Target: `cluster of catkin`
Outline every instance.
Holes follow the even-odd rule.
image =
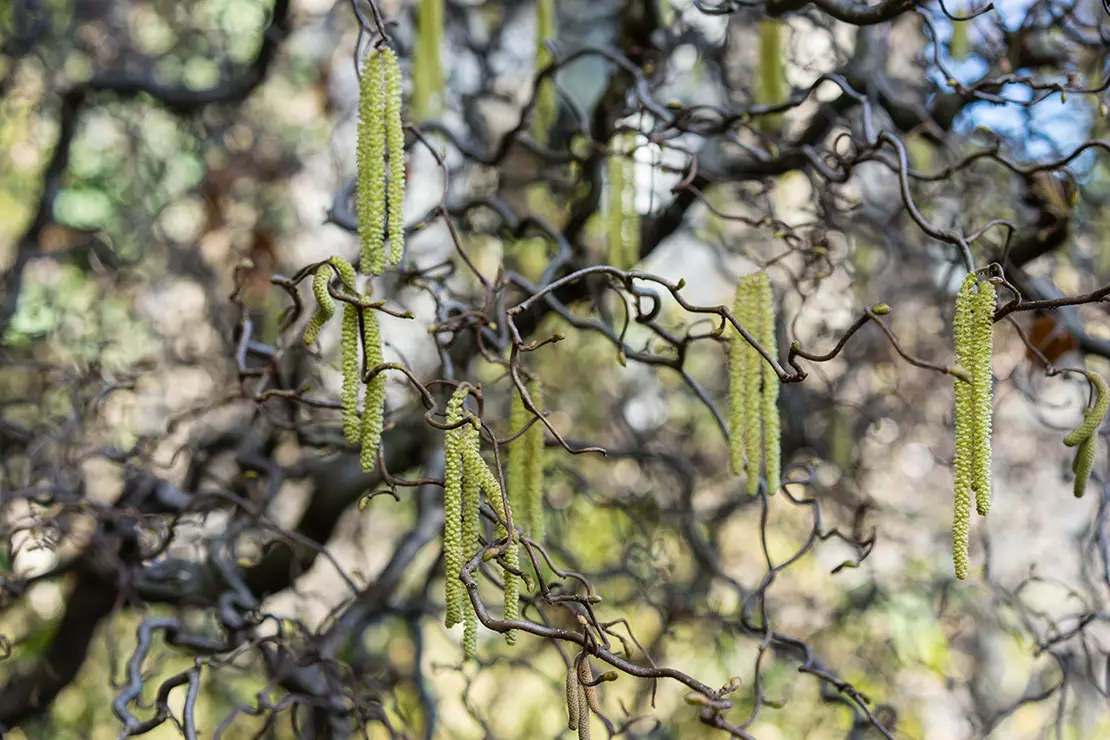
[[[753,346],[741,337],[733,341],[730,354],[730,464],[733,474],[747,473],[747,491],[751,496],[758,492],[761,464],[765,466],[768,494],[774,494],[780,486],[781,466],[781,432],[778,406],[779,380],[774,369]],[[765,272],[742,276],[737,287],[733,313],[742,326],[769,352],[776,352],[775,321],[772,287]]]
[[[566,698],[568,713],[568,729],[578,731],[579,740],[589,740],[591,711],[601,713],[592,671],[586,653],[582,652],[574,660],[568,670],[566,682]],[[607,674],[602,676],[599,680],[606,680],[616,676]]]
[[[531,419],[532,423],[522,436],[511,443],[509,448],[507,485],[513,510],[520,518],[518,523],[526,534],[536,541],[542,541],[544,533],[543,484],[543,424],[529,413],[521,394],[514,394],[510,418],[512,433],[518,433]],[[538,410],[542,407],[542,384],[534,379],[527,387],[528,394],[534,407]]]
[[[604,223],[610,264],[621,269],[629,269],[639,261],[639,216],[636,206],[636,190],[634,157],[636,134],[627,132],[615,134],[611,141],[607,170],[608,189]]]
[[[449,628],[460,622],[464,623],[464,651],[468,660],[476,654],[478,618],[473,603],[468,597],[461,576],[464,566],[479,552],[481,528],[480,514],[481,494],[485,493],[486,499],[499,520],[498,537],[507,540],[503,553],[504,575],[504,617],[508,620],[518,619],[520,585],[518,539],[516,533],[510,538],[511,508],[507,506],[497,477],[480,455],[479,421],[466,410],[465,403],[470,388],[463,383],[449,400],[446,411],[446,424],[460,426],[447,430],[445,442],[445,503],[444,547],[446,612],[445,625]],[[515,644],[515,632],[511,630],[505,633],[508,644]]]
[[[403,204],[405,189],[404,137],[402,119],[402,78],[395,51],[388,47],[382,47],[369,53],[362,69],[360,88],[357,158],[357,183],[356,200],[359,236],[362,250],[360,267],[365,274],[381,275],[387,262],[397,265],[403,253],[404,243]],[[389,250],[385,250],[385,234],[388,230]]]
[[[1096,373],[1089,371],[1085,374],[1095,392],[1094,403],[1084,412],[1084,419],[1080,426],[1068,434],[1063,441],[1066,446],[1077,448],[1072,468],[1075,475],[1073,494],[1078,498],[1083,496],[1093,468],[1097,450],[1097,431],[1110,408],[1110,391],[1105,380]]]
[[[315,341],[323,327],[335,314],[335,301],[330,292],[330,284],[333,274],[338,276],[349,296],[357,299],[358,303],[344,302],[341,341],[341,366],[343,382],[341,394],[341,410],[344,435],[348,444],[361,445],[360,460],[363,471],[370,472],[376,469],[377,455],[384,423],[385,375],[379,372],[366,382],[364,406],[361,418],[358,409],[358,397],[363,375],[359,362],[359,341],[361,336],[365,371],[371,371],[384,361],[377,312],[369,308],[356,286],[356,271],[350,263],[338,257],[333,257],[316,267],[312,287],[317,306],[304,331],[304,342],[309,345]]]
[[[971,379],[957,377],[955,381],[955,428],[953,553],[955,572],[958,579],[966,579],[968,572],[969,530],[972,492],[979,516],[987,516],[991,502],[992,362],[993,328],[996,294],[994,284],[971,273],[965,279],[956,297],[954,325],[954,340],[957,361]]]

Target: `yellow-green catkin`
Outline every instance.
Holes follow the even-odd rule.
[[[765,462],[768,492],[774,494],[781,482],[781,428],[778,410],[779,381],[774,369],[755,348],[741,336],[733,341],[730,354],[730,467],[734,475],[747,474],[746,489],[750,496],[758,493],[762,469]],[[733,312],[736,318],[755,340],[772,354],[776,352],[777,342],[775,337],[773,292],[767,273],[760,272],[743,276],[738,282]]]
[[[542,144],[547,142],[549,130],[554,123],[557,109],[557,99],[553,76],[549,76],[542,83],[536,93],[537,97],[533,120],[533,137]],[[553,62],[552,54],[545,48],[545,42],[554,40],[556,36],[555,0],[537,0],[536,70],[537,74]]]
[[[1075,475],[1073,494],[1078,498],[1083,496],[1095,463],[1097,452],[1097,432],[1110,407],[1110,390],[1101,375],[1088,371],[1086,375],[1095,391],[1094,403],[1084,414],[1084,419],[1080,426],[1067,435],[1064,439],[1065,446],[1077,446],[1072,468]]]
[[[360,437],[361,441],[360,462],[362,470],[368,473],[377,469],[377,455],[384,426],[384,408],[386,392],[386,376],[384,372],[379,372],[366,385]],[[363,342],[366,372],[383,363],[381,338],[377,312],[373,310],[365,310],[362,315],[363,323]]]
[[[744,373],[744,397],[746,406],[744,414],[744,427],[745,447],[747,451],[746,466],[746,490],[749,495],[758,494],[762,459],[762,415],[763,411],[760,394],[761,386],[761,368],[762,358],[754,348],[748,345],[745,350]],[[757,275],[746,276],[746,311],[747,327],[752,336],[758,341],[762,333],[762,313],[759,309],[759,283]]]
[[[346,260],[337,256],[332,256],[328,262],[332,266],[349,293],[353,294],[357,294],[357,274],[353,266]]]
[[[412,113],[416,120],[424,120],[439,113],[441,109],[444,86],[444,76],[440,53],[444,29],[444,0],[419,0],[417,16],[417,41],[413,57],[413,70]]]
[[[971,21],[952,21],[953,30],[949,48],[950,56],[955,60],[960,61],[967,57],[969,52],[969,40],[968,27]]]
[[[357,138],[357,172],[356,207],[358,218],[358,230],[361,247],[361,268],[364,273],[379,275],[385,267],[384,234],[386,222],[386,96],[383,52],[376,51],[369,54],[364,64],[360,81],[359,116]]]
[[[460,453],[463,459],[463,563],[469,562],[479,550],[481,529],[480,510],[480,479],[472,465],[473,454],[480,458],[479,448],[480,442],[478,429],[471,423],[462,427]],[[472,601],[468,597],[464,605],[464,657],[469,660],[476,656],[477,641],[478,617]]]
[[[1097,435],[1091,434],[1078,445],[1072,468],[1075,475],[1073,487],[1074,497],[1081,498],[1085,493],[1087,484],[1093,469],[1097,451]]]
[[[759,22],[759,74],[755,97],[755,102],[760,105],[772,105],[786,101],[785,76],[785,60],[783,54],[782,36],[783,28],[782,22],[776,19],[764,19]],[[759,127],[766,133],[773,133],[781,125],[782,119],[781,113],[771,116],[764,116],[759,119]]]
[[[992,401],[992,357],[994,313],[996,306],[996,293],[994,285],[985,279],[978,282],[978,291],[973,298],[973,338],[970,357],[972,378],[973,434],[975,449],[973,458],[972,487],[975,493],[977,514],[985,517],[990,511],[992,477],[991,473]]]
[[[303,340],[306,345],[310,345],[315,342],[322,328],[335,313],[335,303],[329,292],[328,288],[332,272],[321,264],[314,274],[312,289],[316,301],[318,305],[317,309],[305,327]]]
[[[445,626],[450,628],[462,621],[467,598],[465,588],[460,579],[464,558],[463,533],[463,463],[461,449],[464,433],[464,427],[445,431],[445,487],[444,510],[445,514],[444,535],[445,601],[446,605]],[[447,425],[462,422],[467,391],[465,385],[452,396],[447,405],[445,419]]]
[[[509,445],[507,479],[508,492],[513,511],[521,519],[520,523],[528,534],[534,536],[532,528],[533,514],[532,508],[533,504],[530,476],[533,450],[532,438],[540,425],[536,423]],[[510,429],[513,434],[517,434],[533,418],[523,403],[522,395],[514,392],[510,417]]]
[[[591,732],[590,720],[591,716],[591,710],[599,711],[594,687],[586,685],[594,679],[586,655],[582,655],[578,664],[579,704],[578,717],[578,732],[579,740],[590,740]]]
[[[389,238],[389,263],[395,265],[400,262],[404,252],[404,217],[403,210],[406,180],[402,110],[402,76],[395,52],[387,46],[382,50],[385,79],[385,116],[386,136],[389,158],[388,199],[387,223]]]
[[[566,681],[566,698],[568,714],[568,722],[567,727],[571,730],[577,730],[579,721],[580,690],[577,667],[572,658],[572,663],[568,669]]]
[[[1070,447],[1079,445],[1086,439],[1096,433],[1110,408],[1110,395],[1106,381],[1099,374],[1087,371],[1086,375],[1095,390],[1094,404],[1084,414],[1084,419],[1081,425],[1067,435],[1064,439],[1064,444]]]
[[[729,388],[730,468],[733,475],[741,475],[745,469],[745,462],[749,453],[743,431],[744,422],[750,405],[746,394],[747,386],[745,380],[749,346],[746,340],[741,335],[731,342],[729,364]],[[751,285],[749,280],[745,275],[738,283],[733,306],[733,315],[743,327],[751,332],[750,319],[751,296],[749,292]]]
[[[342,383],[341,402],[342,425],[347,443],[353,445],[359,443],[361,438],[360,421],[358,413],[358,395],[361,382],[359,371],[359,308],[350,303],[344,303],[344,311],[342,323],[341,354]]]
[[[961,580],[967,578],[969,565],[969,538],[972,480],[972,463],[974,454],[972,385],[955,377],[955,431],[954,482],[953,557],[956,577]],[[957,363],[970,372],[973,363],[970,354],[973,326],[972,316],[976,277],[969,273],[957,294],[953,329]]]
[[[768,495],[774,495],[781,484],[781,423],[778,405],[780,382],[777,374],[771,364],[764,361],[761,365],[762,371],[762,405],[764,453]],[[777,345],[775,327],[774,302],[772,287],[766,273],[759,273],[758,282],[758,303],[760,314],[760,333],[758,339],[767,351],[777,356]]]
[[[520,577],[511,570],[519,570],[519,544],[515,531],[511,536],[506,524],[512,524],[511,505],[508,510],[497,477],[481,458],[477,434],[476,430],[473,443],[465,446],[463,452],[466,478],[475,477],[486,494],[487,500],[499,519],[498,536],[502,539],[509,538],[504,550],[504,617],[508,620],[519,619]],[[515,630],[510,630],[505,633],[507,644],[515,644],[516,638]]]
[[[639,260],[639,242],[640,232],[639,215],[636,208],[635,151],[635,133],[620,133],[613,136],[607,167],[608,188],[605,217],[606,237],[609,253],[608,259],[612,265],[621,269],[631,269]]]
[[[545,516],[543,492],[544,460],[544,426],[538,420],[529,430],[525,436],[526,462],[525,483],[527,503],[527,520],[531,538],[537,542],[542,542],[545,535]],[[536,408],[542,411],[543,405],[543,385],[537,378],[529,386],[529,393]]]

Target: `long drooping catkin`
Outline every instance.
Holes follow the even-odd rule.
[[[362,255],[361,262],[363,271],[374,275],[382,273],[387,260],[384,245],[384,238],[387,227],[390,241],[389,262],[396,265],[403,252],[403,206],[405,187],[404,139],[402,115],[402,83],[400,70],[395,52],[389,46],[370,53],[364,65],[360,82],[360,97],[357,156],[358,177],[356,199]],[[386,189],[387,150],[388,154],[388,194]]]
[[[621,269],[629,269],[639,261],[639,242],[640,232],[639,215],[636,209],[636,189],[634,153],[635,147],[635,133],[620,133],[613,136],[607,167],[608,186],[605,219],[610,264]]]
[[[781,103],[786,100],[784,55],[782,42],[783,22],[777,19],[769,18],[759,21],[759,52],[760,56],[759,77],[754,97],[757,104],[770,105]],[[781,113],[759,118],[759,127],[766,133],[774,133],[782,123]]]
[[[444,77],[440,54],[440,49],[443,38],[444,14],[444,0],[419,0],[417,19],[417,44],[413,57],[412,80],[413,78],[412,103],[413,114],[416,120],[423,120],[430,116],[438,114],[442,102],[441,98],[444,87]]]
[[[525,482],[529,530],[533,540],[540,542],[545,538],[545,515],[543,493],[544,459],[544,425],[537,421],[529,430],[525,436],[526,460]],[[537,378],[529,385],[529,393],[533,403],[539,411],[543,409],[543,385]]]
[[[972,488],[975,493],[977,513],[983,517],[989,513],[991,502],[991,481],[992,391],[992,358],[994,313],[996,305],[996,292],[993,284],[985,279],[977,283],[978,291],[973,298],[973,334],[969,360],[972,377],[973,435],[975,447],[972,476]]]
[[[976,448],[974,437],[974,409],[972,384],[956,377],[955,382],[955,452],[954,463],[953,559],[956,577],[961,580],[967,577],[969,565],[969,536],[974,453]],[[974,362],[972,356],[974,299],[976,287],[976,277],[970,273],[957,294],[953,329],[957,363],[970,372]]]
[[[463,446],[464,474],[467,480],[474,478],[485,493],[490,506],[499,518],[498,535],[503,539],[510,536],[510,531],[506,525],[512,524],[511,508],[507,509],[497,477],[481,457],[477,430],[474,430],[473,443]],[[520,577],[511,570],[519,570],[519,545],[515,531],[505,547],[504,560],[506,567],[504,571],[504,610],[506,619],[519,619],[519,607]],[[507,644],[514,644],[516,639],[515,630],[510,630],[505,633]]]
[[[365,472],[371,472],[377,469],[377,455],[384,426],[384,408],[386,393],[386,377],[384,372],[379,372],[366,385],[361,428],[361,444],[360,459],[361,469]],[[380,330],[376,310],[365,310],[362,315],[363,323],[363,343],[366,372],[383,363],[383,357]]]
[[[538,0],[537,9],[536,59],[535,61],[537,73],[553,62],[552,56],[545,46],[545,42],[554,40],[556,33],[555,0]],[[542,143],[546,143],[548,132],[555,120],[557,101],[553,78],[549,76],[542,83],[536,93],[537,97],[533,122],[533,137]]]
[[[472,422],[461,427],[462,433],[460,452],[463,462],[463,563],[468,562],[479,551],[481,530],[480,511],[480,480],[473,469],[472,460],[474,454],[478,454],[480,442],[478,430]],[[464,604],[464,656],[469,660],[476,656],[478,619],[473,603],[468,597]]]
[[[357,173],[356,206],[358,218],[358,230],[362,253],[360,265],[364,273],[379,275],[385,267],[384,232],[386,221],[386,97],[383,55],[379,52],[371,52],[364,63],[360,83],[359,114],[357,144]]]
[[[542,540],[544,531],[543,490],[543,425],[536,420],[522,436],[509,445],[507,481],[512,509],[518,518],[517,523],[534,540]],[[510,426],[513,433],[518,433],[533,418],[525,407],[520,394],[514,394],[511,411]],[[527,388],[533,404],[538,408],[542,408],[542,386],[538,380],[533,380]]]
[[[381,52],[384,56],[386,96],[385,109],[386,140],[388,149],[389,167],[387,210],[387,224],[390,244],[389,257],[390,264],[397,265],[402,259],[404,247],[404,220],[403,211],[406,177],[402,112],[402,79],[397,57],[391,48],[387,47]]]
[[[464,433],[461,427],[445,431],[445,487],[444,510],[445,514],[444,535],[445,601],[446,605],[445,626],[449,628],[462,621],[467,598],[460,576],[464,560],[463,529],[463,465],[461,449]],[[464,385],[452,396],[447,405],[445,418],[446,424],[455,424],[463,420],[467,389]]]
[[[747,396],[746,370],[749,345],[742,337],[737,337],[731,342],[729,364],[730,454],[730,467],[733,475],[740,475],[745,469],[745,462],[750,452],[747,448],[743,427],[745,419],[751,411],[751,399]],[[738,283],[732,312],[740,324],[751,331],[750,311],[751,299],[749,292],[750,282],[746,277],[742,277]]]

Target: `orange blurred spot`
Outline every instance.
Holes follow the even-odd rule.
[[[1053,364],[1061,357],[1071,351],[1078,349],[1079,345],[1075,337],[1056,319],[1052,313],[1037,311],[1032,325],[1028,333],[1030,344],[1040,352],[1048,362]],[[1039,365],[1044,363],[1031,348],[1027,347],[1026,355],[1030,360]]]

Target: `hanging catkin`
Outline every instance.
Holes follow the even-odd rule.
[[[459,580],[464,560],[463,529],[463,466],[461,448],[463,443],[464,427],[445,431],[445,478],[444,509],[445,513],[444,536],[445,600],[446,605],[445,626],[449,628],[462,621],[464,608],[467,599],[464,584]],[[446,409],[445,420],[447,424],[456,424],[464,419],[464,405],[468,389],[463,385],[450,399]]]
[[[957,363],[970,374],[970,384],[957,377],[955,381],[955,429],[953,551],[954,567],[958,579],[967,578],[969,564],[968,556],[971,496],[974,491],[977,512],[984,516],[989,512],[991,499],[992,354],[995,289],[990,280],[980,280],[972,273],[965,278],[957,295],[953,331]]]
[[[532,539],[541,543],[545,534],[545,514],[543,497],[544,453],[544,425],[537,421],[529,430],[525,437],[526,461],[525,483],[528,517],[527,521]],[[534,404],[539,411],[543,409],[543,387],[541,382],[535,378],[529,386],[529,393]]]
[[[361,441],[360,462],[362,471],[370,473],[377,469],[377,455],[384,426],[384,407],[386,391],[386,377],[384,372],[378,372],[366,385],[360,437]],[[362,315],[363,325],[364,373],[380,365],[383,361],[381,338],[377,312],[373,310],[365,310]]]
[[[991,484],[992,388],[992,360],[994,312],[996,305],[996,293],[994,285],[988,280],[978,281],[978,290],[973,299],[974,324],[970,358],[972,379],[973,431],[975,446],[972,480],[972,488],[975,493],[977,513],[983,517],[989,513],[991,502]]]
[[[778,403],[780,381],[774,368],[770,363],[761,361],[762,379],[762,415],[764,423],[763,433],[765,468],[768,495],[775,495],[781,483],[781,426]],[[773,294],[770,282],[765,273],[760,273],[758,280],[758,303],[760,314],[760,327],[759,341],[768,352],[777,355]]]
[[[356,201],[358,220],[358,230],[361,247],[361,270],[369,274],[380,274],[386,265],[383,247],[386,212],[385,176],[386,164],[385,100],[386,94],[382,52],[371,52],[364,63],[360,83],[359,114],[357,144],[357,178]]]
[[[754,101],[761,105],[772,105],[786,101],[784,55],[782,45],[782,21],[771,18],[759,21],[759,77]],[[759,118],[759,126],[767,134],[775,132],[782,123],[782,114],[770,115]]]
[[[335,303],[329,292],[328,288],[332,272],[321,264],[314,273],[312,288],[318,307],[305,327],[303,340],[306,345],[311,345],[317,338],[322,328],[331,318],[335,312]]]
[[[761,468],[765,464],[768,492],[773,495],[781,483],[781,428],[778,409],[779,380],[773,368],[751,344],[740,337],[733,341],[730,352],[730,468],[735,476],[744,471],[747,477],[746,489],[751,496],[758,492]],[[774,323],[773,291],[766,273],[761,272],[743,276],[738,282],[733,312],[740,324],[769,352],[775,353],[777,346]]]
[[[389,154],[388,209],[387,217],[390,246],[389,257],[390,264],[397,265],[402,259],[404,247],[404,226],[403,209],[406,179],[402,111],[402,78],[397,58],[392,48],[386,47],[382,52],[384,56],[386,92],[385,109],[386,137]]]
[[[618,133],[613,136],[607,166],[608,187],[605,214],[606,237],[610,264],[621,269],[631,269],[639,260],[639,215],[636,209],[636,189],[634,151],[635,147],[635,133]]]
[[[537,16],[536,57],[535,62],[537,74],[553,62],[552,56],[545,46],[545,42],[554,40],[556,35],[555,0],[538,0],[536,11]],[[546,143],[549,131],[555,120],[557,105],[556,91],[553,77],[549,76],[540,85],[536,93],[537,97],[533,122],[533,136],[539,142]]]
[[[534,540],[542,540],[544,531],[544,518],[542,494],[543,459],[543,425],[536,420],[522,436],[509,445],[507,481],[513,513],[519,518],[517,523]],[[520,393],[513,395],[510,423],[512,433],[517,433],[533,418],[525,407]],[[534,405],[542,409],[542,386],[538,380],[532,380],[527,389]]]
[[[396,265],[403,251],[403,203],[405,187],[404,140],[402,117],[402,80],[396,55],[390,47],[385,47],[369,54],[361,73],[357,157],[358,177],[356,198],[363,271],[374,275],[382,273],[387,260],[384,245],[385,232],[388,227],[390,241],[389,262]],[[387,149],[389,166],[388,197],[386,191]]]
[[[956,377],[954,386],[955,403],[954,511],[953,518],[953,558],[956,577],[961,580],[967,578],[969,565],[969,536],[974,450],[974,410],[972,384]],[[957,364],[970,371],[974,364],[971,355],[971,347],[973,336],[973,304],[976,287],[976,277],[970,273],[963,283],[956,297],[954,324],[953,328]]]
[[[342,380],[341,403],[342,422],[345,438],[348,444],[357,444],[361,441],[360,421],[358,413],[358,393],[361,382],[359,371],[359,308],[353,304],[344,302],[344,313],[342,323],[341,346],[341,358]]]
[[[1110,391],[1105,380],[1099,374],[1089,371],[1085,373],[1095,392],[1094,403],[1084,413],[1084,419],[1080,426],[1064,437],[1064,445],[1077,447],[1072,469],[1075,475],[1073,494],[1078,498],[1083,496],[1093,468],[1097,452],[1097,431],[1110,408]]]
[[[444,29],[444,0],[419,0],[417,16],[417,44],[414,50],[412,76],[413,83],[412,98],[412,113],[416,120],[423,120],[438,113],[441,107],[444,79],[440,53]]]
[[[480,481],[468,459],[468,453],[474,454],[478,453],[480,442],[478,430],[472,422],[461,427],[462,434],[459,450],[463,460],[463,563],[469,562],[479,550],[481,529],[480,512]],[[466,659],[471,659],[476,655],[478,619],[476,611],[471,600],[467,598],[464,604],[464,655]]]
[[[499,518],[498,535],[501,539],[509,537],[510,532],[506,525],[511,523],[511,508],[507,509],[497,477],[481,457],[478,433],[475,429],[469,443],[463,446],[464,472],[466,480],[475,479],[485,493],[490,506]],[[519,546],[515,532],[504,548],[504,614],[506,620],[519,619],[519,605],[520,577],[511,570],[519,570]],[[514,629],[504,633],[508,644],[515,644],[516,636]]]

